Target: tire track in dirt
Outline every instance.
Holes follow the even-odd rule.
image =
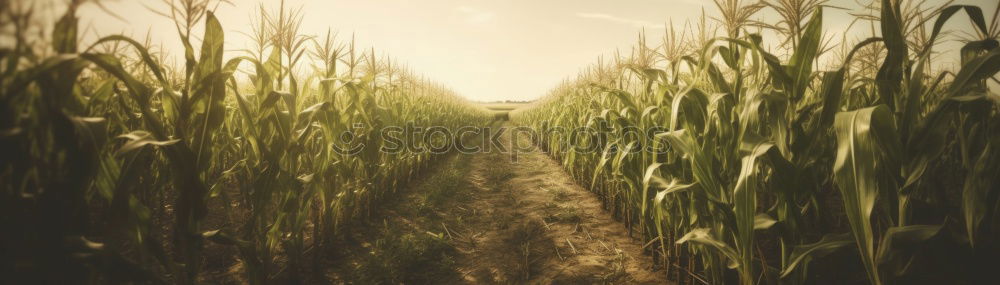
[[[472,186],[469,207],[480,211],[465,219],[461,226],[462,239],[455,239],[454,245],[461,253],[457,263],[464,281],[471,283],[593,284],[597,283],[628,284],[668,284],[663,273],[652,270],[652,258],[642,254],[642,244],[628,235],[624,225],[615,221],[610,214],[603,210],[599,199],[592,193],[579,186],[565,173],[557,162],[538,150],[513,155],[494,152],[474,154],[471,159],[468,185]],[[502,137],[503,143],[510,146],[512,138],[509,133]],[[528,145],[528,141],[520,141],[520,145]]]
[[[577,185],[554,160],[538,150],[518,153],[516,157],[495,151],[449,156],[396,197],[382,205],[378,215],[355,227],[328,254],[324,274],[331,283],[364,284],[667,284],[664,272],[652,269],[652,257],[642,254],[641,242],[628,236],[626,228],[603,209],[597,196]],[[510,151],[511,135],[506,131],[502,141]],[[519,144],[527,147],[526,137]]]

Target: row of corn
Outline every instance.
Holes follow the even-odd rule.
[[[798,0],[764,1],[716,0],[718,27],[703,17],[685,30],[667,27],[662,45],[651,47],[642,35],[631,53],[603,60],[564,83],[530,108],[513,112],[514,121],[537,129],[536,144],[558,159],[569,173],[603,199],[605,206],[628,225],[628,230],[643,240],[670,277],[683,283],[731,284],[984,284],[1000,265],[1000,98],[995,91],[1000,63],[1000,14],[984,15],[980,7],[963,5],[932,6],[919,1],[877,0],[852,12],[858,18],[854,24],[872,33],[857,40],[823,33],[823,14],[833,10],[826,1]],[[959,41],[962,49],[943,54],[933,48],[946,41]],[[942,57],[958,58],[959,65],[948,70],[933,61]],[[782,17],[773,22],[756,21],[755,13],[775,12]],[[961,27],[946,37],[945,24]]]
[[[440,126],[452,128],[486,123],[487,113],[463,101],[450,90],[411,73],[390,60],[337,39],[335,35],[308,36],[300,33],[301,12],[281,5],[273,12],[262,6],[247,34],[257,45],[242,51],[224,45],[224,28],[212,12],[219,3],[209,0],[164,1],[185,49],[180,67],[167,64],[169,56],[142,40],[114,34],[84,45],[77,10],[85,1],[69,1],[64,14],[52,25],[42,22],[32,1],[0,1],[0,27],[4,43],[0,48],[0,221],[5,233],[0,234],[0,274],[12,279],[57,284],[96,283],[162,283],[193,284],[205,279],[206,261],[221,258],[207,254],[206,247],[228,248],[242,266],[242,279],[252,284],[304,281],[303,273],[333,247],[332,240],[385,201],[396,197],[396,191],[437,156],[418,149],[452,143],[439,137],[406,136],[404,151],[386,152],[383,128],[393,126]]]

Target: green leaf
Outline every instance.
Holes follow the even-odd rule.
[[[973,168],[966,176],[963,187],[962,198],[962,212],[969,241],[973,248],[982,247],[984,242],[990,244],[989,235],[983,229],[983,223],[991,211],[990,207],[999,200],[995,194],[991,195],[1000,183],[997,175],[1000,171],[1000,153],[992,142],[988,142],[976,162]],[[1000,209],[991,209],[996,212]]]
[[[975,27],[983,34],[989,34],[989,33],[981,8],[970,5],[952,5],[942,9],[933,27],[931,35],[928,39],[928,43],[933,43],[947,21],[956,13],[961,10],[964,10]]]
[[[84,149],[97,152],[107,139],[107,120],[102,117],[85,117],[71,116],[70,118],[75,126],[76,134],[77,138],[81,140],[79,143],[88,145]]]
[[[912,69],[913,73],[908,80],[907,96],[903,111],[901,125],[901,132],[904,136],[904,141],[908,138],[920,112],[921,103],[924,96],[924,65],[928,63],[931,57],[932,48],[944,25],[953,15],[959,11],[964,10],[977,28],[984,34],[988,34],[985,22],[980,8],[975,6],[963,5],[953,5],[942,9],[934,25],[930,36],[924,45],[925,49],[919,52],[916,61],[916,66]],[[927,93],[935,90],[927,89]]]
[[[784,278],[788,276],[798,268],[807,266],[812,259],[824,256],[834,252],[853,243],[851,234],[847,233],[841,234],[830,234],[826,235],[819,241],[815,243],[795,246],[789,257],[790,262],[782,270],[780,277]]]
[[[879,94],[879,99],[882,104],[886,104],[891,111],[896,112],[896,107],[895,100],[903,79],[904,67],[908,56],[907,54],[908,50],[905,38],[903,34],[903,28],[901,10],[898,1],[886,0],[882,0],[880,22],[882,35],[887,50],[887,54],[876,76],[876,80]]]
[[[693,168],[691,171],[697,183],[710,199],[718,201],[728,201],[728,199],[723,199],[722,194],[723,190],[718,175],[717,169],[712,163],[712,158],[710,153],[706,151],[694,136],[686,130],[678,130],[655,135],[657,138],[665,140],[673,149],[686,156],[686,159],[690,161]]]
[[[765,213],[759,213],[754,217],[754,221],[753,230],[765,230],[770,228],[778,222],[769,215]]]
[[[77,41],[78,19],[74,13],[75,8],[71,7],[69,8],[66,14],[64,14],[56,24],[52,33],[52,46],[57,53],[77,53]]]
[[[871,214],[877,199],[882,192],[895,193],[896,189],[887,188],[889,184],[882,180],[893,174],[889,171],[885,171],[886,165],[894,165],[892,153],[898,153],[899,149],[892,115],[885,105],[871,107],[837,114],[835,125],[838,149],[834,169],[834,181],[840,191],[844,204],[844,210],[870,280],[873,284],[881,284],[874,259],[873,236],[871,224]]]
[[[692,230],[676,241],[676,244],[682,244],[687,242],[691,242],[700,245],[705,246],[710,249],[714,250],[724,256],[730,261],[728,267],[732,269],[738,268],[741,265],[739,256],[736,251],[725,243],[712,237],[708,228],[697,228]]]
[[[225,109],[224,100],[226,92],[225,87],[226,78],[222,74],[224,35],[221,25],[212,12],[207,12],[206,16],[205,29],[200,57],[192,79],[193,94],[191,98],[193,111],[200,119],[194,127],[196,131],[192,139],[193,147],[197,157],[196,164],[201,169],[207,167],[210,156],[209,152],[214,130],[221,126],[225,117]]]
[[[818,94],[823,100],[822,110],[818,119],[813,127],[814,131],[824,130],[828,129],[832,126],[836,114],[840,109],[840,104],[843,93],[844,77],[845,69],[842,68],[834,72],[826,72],[823,77],[820,91]]]
[[[149,69],[157,79],[163,89],[169,93],[173,93],[172,84],[165,79],[163,68],[152,56],[144,45],[131,38],[120,35],[111,35],[100,39],[90,46],[87,50],[88,52],[101,44],[113,42],[123,42],[133,47],[138,52],[143,63],[145,63]]]
[[[887,230],[879,246],[877,258],[878,264],[881,269],[892,276],[903,276],[908,270],[909,265],[919,256],[924,244],[929,240],[938,235],[943,226],[941,225],[912,225],[900,227],[892,227]]]
[[[1000,72],[1000,48],[995,48],[988,53],[975,58],[962,66],[961,70],[956,75],[948,91],[950,97],[961,96],[968,91],[969,86],[991,77]]]
[[[961,101],[956,99],[964,96],[971,86],[984,79],[994,75],[1000,70],[1000,49],[996,49],[991,52],[966,63],[949,87],[947,97],[952,99],[941,102],[929,112],[909,136],[906,142],[907,163],[906,162],[904,191],[909,192],[910,186],[916,184],[923,176],[930,164],[943,154],[947,145],[947,135],[950,131],[956,112],[960,112]]]
[[[822,41],[822,8],[817,8],[804,30],[798,46],[791,58],[789,63],[790,75],[795,80],[795,85],[794,90],[789,90],[792,94],[794,98],[801,98],[809,84],[812,71],[812,66],[814,61],[818,54],[820,42]]]
[[[761,217],[757,212],[757,194],[760,190],[762,184],[760,180],[762,167],[757,162],[762,158],[773,157],[779,161],[784,161],[774,144],[752,136],[747,136],[742,143],[742,147],[750,152],[741,159],[741,169],[733,193],[734,212],[736,217],[737,245],[741,259],[741,263],[746,266],[739,271],[744,283],[753,283],[748,278],[752,278],[753,272],[749,265],[752,261],[754,245],[754,230],[761,226],[768,227],[774,224],[774,220],[765,215]]]
[[[117,137],[122,138],[129,139],[123,146],[118,149],[117,153],[120,155],[148,145],[157,146],[165,146],[174,144],[180,141],[179,139],[160,141],[154,139],[151,133],[146,131],[138,130]]]

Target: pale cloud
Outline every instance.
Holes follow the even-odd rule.
[[[477,8],[468,6],[460,6],[455,9],[459,12],[463,14],[466,21],[472,23],[483,23],[491,21],[495,18],[495,13]]]
[[[660,29],[664,28],[663,24],[657,24],[650,22],[639,20],[619,17],[607,14],[599,13],[577,13],[576,16],[583,18],[603,20],[608,21],[624,24],[630,25],[637,28],[649,28]]]

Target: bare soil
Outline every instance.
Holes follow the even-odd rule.
[[[592,193],[574,183],[557,162],[538,150],[516,154],[496,152],[454,155],[430,171],[429,175],[401,194],[395,203],[388,203],[380,217],[368,222],[369,226],[356,230],[338,246],[326,275],[331,281],[362,284],[374,283],[497,284],[668,284],[665,274],[652,268],[652,257],[643,254],[641,242],[628,236],[626,228],[602,208],[599,199]],[[501,139],[509,146],[512,140],[508,133]],[[519,141],[520,146],[529,145],[528,141]]]

